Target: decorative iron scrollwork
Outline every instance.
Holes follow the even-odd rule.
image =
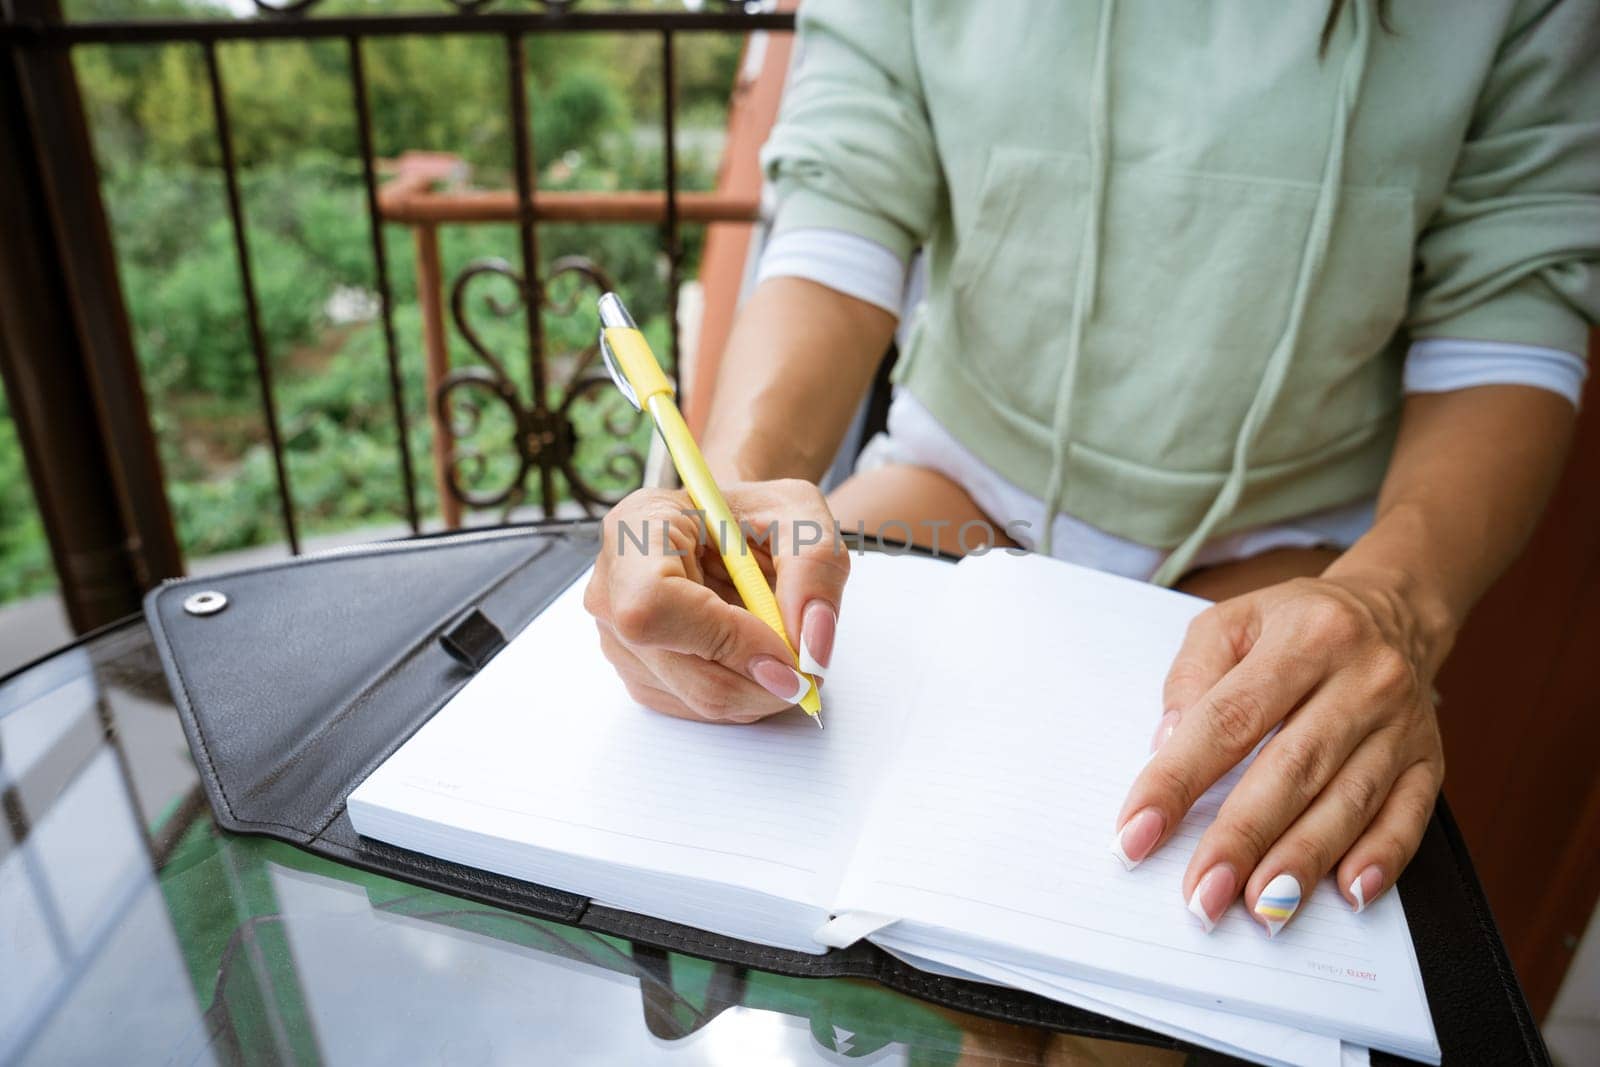
[[[457,330],[481,364],[455,369],[442,380],[434,398],[440,427],[448,442],[447,489],[469,508],[501,508],[503,520],[529,497],[528,479],[537,475],[538,501],[545,515],[554,515],[560,496],[553,476],[560,475],[571,497],[589,515],[609,507],[642,481],[646,458],[631,443],[644,417],[614,393],[610,378],[600,365],[597,340],[579,349],[549,358],[542,351],[534,354],[549,381],[551,369],[570,364],[562,381],[539,389],[529,387],[527,397],[503,360],[492,351],[470,319],[468,293],[489,278],[508,281],[516,299],[507,300],[485,291],[478,303],[494,317],[550,313],[561,319],[583,314],[584,293],[596,296],[615,287],[602,269],[583,256],[557,258],[536,295],[519,272],[502,260],[479,260],[464,268],[451,289],[450,306]],[[579,448],[592,442],[581,437],[574,418],[579,404],[606,404],[598,424],[612,444],[592,471],[579,464]],[[486,454],[476,439],[494,431],[485,418],[498,410],[507,447]],[[550,299],[551,284],[569,276],[579,282],[569,298],[557,304]],[[492,469],[497,456],[509,468],[503,472]],[[602,475],[614,488],[597,485],[593,476]]]
[[[255,5],[259,12],[269,15],[278,16],[289,16],[303,13],[323,0],[254,0]]]

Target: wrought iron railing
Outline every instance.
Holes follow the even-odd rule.
[[[32,234],[59,256],[87,383],[108,473],[102,480],[39,493],[65,595],[80,627],[114,613],[93,604],[128,605],[127,593],[181,569],[170,515],[159,495],[160,471],[124,309],[95,307],[86,301],[86,278],[116,296],[115,258],[106,239],[71,248],[63,238],[74,214],[106,228],[69,55],[85,45],[193,44],[203,61],[248,333],[285,540],[298,553],[301,538],[252,258],[221,44],[236,41],[343,41],[371,236],[371,255],[407,522],[414,532],[422,530],[383,225],[394,221],[429,227],[456,222],[502,220],[516,226],[518,261],[473,263],[448,285],[451,316],[474,361],[465,367],[441,368],[432,350],[429,383],[436,429],[435,471],[446,521],[457,522],[461,508],[534,506],[551,516],[563,495],[590,511],[608,506],[617,492],[594,483],[572,462],[578,437],[571,409],[603,382],[593,347],[563,355],[561,380],[553,381],[542,316],[571,311],[552,297],[551,282],[570,277],[598,290],[610,286],[603,263],[560,257],[541,272],[539,224],[567,220],[656,221],[666,262],[670,363],[679,367],[678,298],[683,269],[686,199],[678,175],[674,43],[682,33],[791,31],[794,17],[765,3],[719,0],[696,10],[613,8],[571,0],[532,0],[532,10],[490,0],[438,0],[441,11],[383,15],[318,14],[322,0],[254,0],[258,18],[107,21],[64,21],[57,0],[0,0],[0,48],[7,64],[0,97],[15,87],[23,107],[7,113],[8,148],[38,157],[36,169],[20,175],[16,194],[26,216],[41,204],[66,205]],[[513,186],[507,193],[482,195],[476,206],[423,195],[386,197],[375,152],[364,43],[379,37],[457,34],[498,37],[504,46]],[[610,194],[540,193],[529,107],[525,42],[529,35],[576,33],[651,34],[659,40],[664,190]],[[484,460],[472,432],[490,404],[511,418],[515,474],[498,485],[479,486]],[[527,391],[521,389],[504,352],[493,352],[472,324],[473,309],[523,317]],[[62,420],[91,407],[69,389],[19,421],[26,451],[48,450]],[[687,194],[692,222],[751,221],[758,212],[754,200]],[[603,463],[612,480],[638,480],[643,458],[624,443],[636,425],[619,416],[600,424],[620,442]],[[40,351],[10,351],[13,403],[50,393],[26,388]],[[512,301],[468,298],[490,276],[511,287]],[[72,480],[74,473],[30,454],[36,480]],[[116,496],[117,507],[95,509],[87,495],[97,490]],[[110,523],[97,541],[82,532],[86,523]],[[31,302],[38,293],[0,293],[0,298]],[[45,188],[29,190],[35,172]]]

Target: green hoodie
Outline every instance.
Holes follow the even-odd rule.
[[[1327,4],[1310,0],[983,0],[804,0],[799,14],[801,61],[762,160],[779,199],[775,229],[832,228],[872,239],[905,258],[925,248],[930,284],[896,377],[966,446],[1003,476],[1062,511],[1126,539],[1178,550],[1159,580],[1173,580],[1199,544],[1213,536],[1338,505],[1375,493],[1388,464],[1399,415],[1401,360],[1411,339],[1434,337],[1513,342],[1582,353],[1600,302],[1600,5],[1593,1],[1411,0],[1386,3],[1382,27],[1373,0],[1347,0],[1322,55],[1318,50]]]

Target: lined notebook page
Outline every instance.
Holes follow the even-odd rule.
[[[904,933],[962,951],[1262,1016],[1428,1059],[1438,1056],[1398,895],[1393,892],[1356,917],[1328,883],[1317,886],[1287,929],[1271,942],[1237,904],[1208,937],[1182,906],[1180,880],[1190,852],[1237,773],[1203,798],[1173,841],[1133,872],[1125,872],[1107,848],[1125,791],[1148,756],[1148,740],[1161,711],[1161,683],[1189,619],[1205,606],[1201,601],[1044,559],[995,554],[961,563],[942,612],[952,621],[907,720],[902,749],[872,808],[838,906],[900,917],[914,925]],[[875,939],[892,943],[896,926]]]
[[[954,567],[931,559],[855,557],[824,697],[824,731],[796,710],[750,726],[720,726],[674,719],[635,704],[600,651],[594,624],[581,604],[585,574],[351,795],[350,810],[358,831],[412,849],[497,872],[539,881],[519,859],[531,847],[673,877],[728,885],[821,907],[832,897],[858,826],[863,798],[882,771],[907,675],[894,658],[914,645],[894,640],[909,621],[924,619]],[[661,915],[661,900],[609,900],[590,874],[579,874],[561,888]],[[666,916],[729,932],[720,904],[704,914]],[[617,895],[659,896],[646,880],[630,879]],[[757,936],[757,929],[732,919],[741,936]],[[809,927],[783,939],[803,938],[812,950]]]

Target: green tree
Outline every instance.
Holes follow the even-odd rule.
[[[102,171],[103,187],[180,541],[192,556],[281,540],[275,470],[268,450],[202,51],[195,45],[83,47],[73,53]],[[219,46],[263,334],[274,375],[284,449],[302,529],[313,531],[396,519],[405,513],[384,336],[376,321],[333,321],[328,312],[334,293],[371,293],[375,279],[346,43],[236,42]],[[661,187],[659,38],[653,35],[534,34],[524,38],[529,112],[541,186],[587,190]],[[450,152],[467,160],[480,187],[508,187],[513,153],[505,46],[497,36],[374,37],[362,44],[375,148],[381,157],[414,148]],[[659,230],[655,226],[541,224],[541,276],[559,256],[589,256],[621,288],[659,351],[666,354],[668,293]],[[0,396],[0,601],[48,586],[51,564],[4,399]],[[435,506],[411,240],[403,226],[384,229],[413,465],[425,514]],[[676,38],[680,128],[714,135],[721,122],[741,44],[736,37],[694,33]],[[544,313],[553,402],[576,367],[569,354],[593,345],[592,293],[558,280],[549,291],[558,308]],[[582,469],[601,488],[621,488],[632,472],[607,466],[620,400],[605,390],[577,406]],[[509,224],[442,227],[441,242],[447,285],[472,261],[498,257],[521,269],[518,233]],[[502,359],[527,398],[526,310],[495,316],[474,288],[469,314],[485,345]],[[229,9],[207,0],[66,0],[69,18],[233,17]],[[473,441],[491,455],[487,478],[504,477],[511,462],[510,421],[491,410]],[[326,0],[313,14],[383,13],[416,0]],[[710,186],[716,160],[681,150],[680,178],[687,189]],[[448,333],[451,360],[459,367],[476,359],[452,323]],[[688,229],[686,275],[692,275],[700,234]],[[631,430],[635,445],[650,432],[642,422]]]
[[[14,429],[5,392],[0,387],[0,602],[18,597],[41,592],[53,586],[54,576],[42,523],[34,502],[19,442]]]

